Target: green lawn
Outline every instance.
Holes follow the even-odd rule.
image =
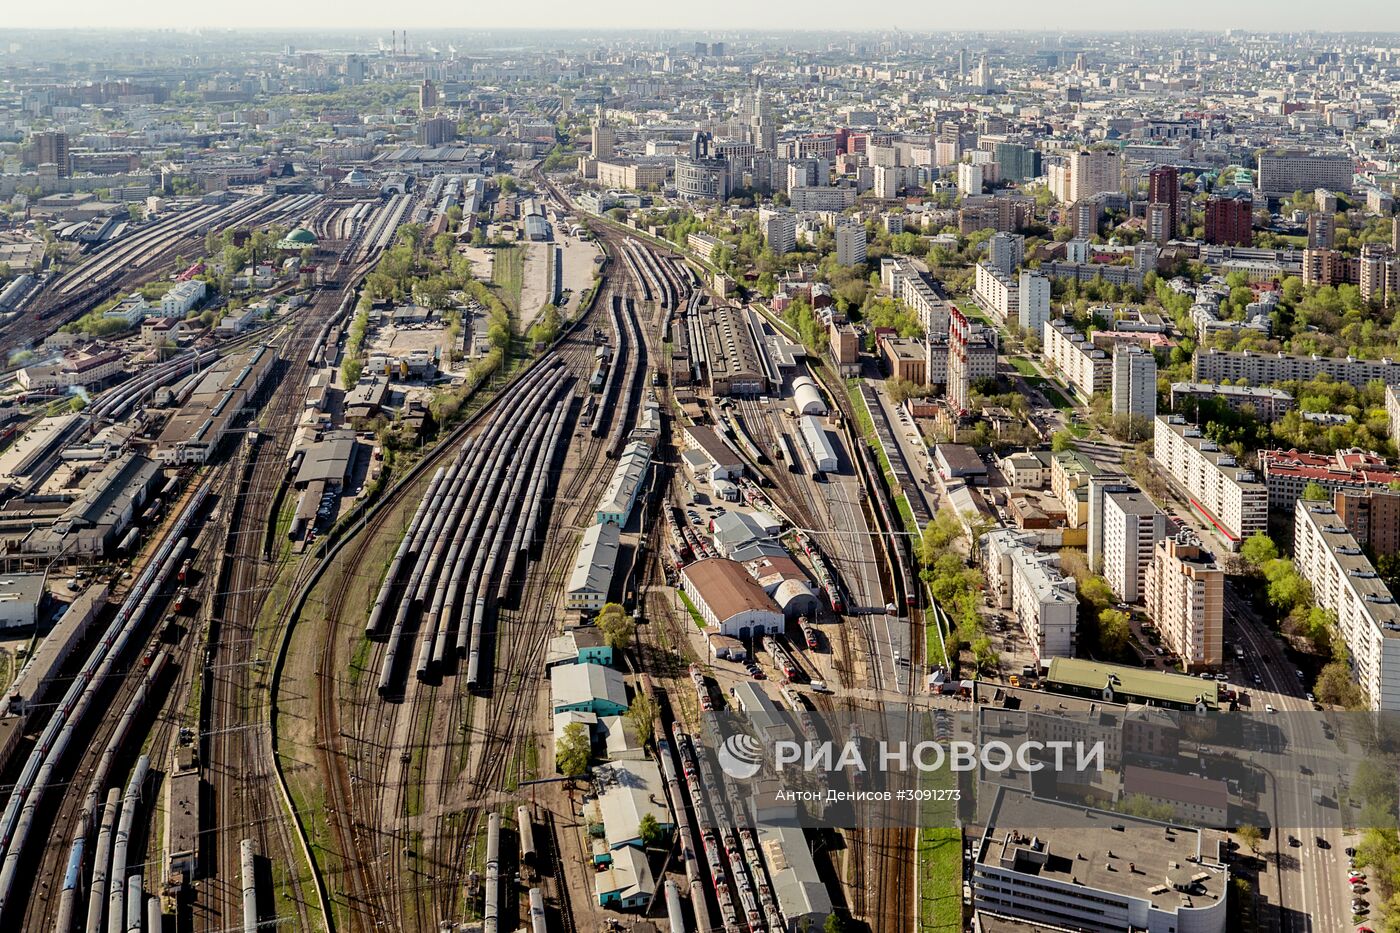
[[[1023,357],[1017,356],[1012,356],[1009,360],[1014,369],[1020,374],[1027,377],[1039,377],[1039,373],[1032,362]]]
[[[706,629],[706,624],[698,610],[686,593],[678,589],[677,594],[692,616],[698,628],[702,629]]]
[[[920,899],[918,914],[920,933],[958,933],[962,928],[961,853],[961,831],[953,827],[927,827],[919,830],[917,838],[917,870],[919,874],[918,890]]]
[[[493,283],[499,287],[502,299],[514,313],[519,313],[523,283],[524,252],[520,246],[506,246],[497,248],[494,253],[492,276]]]

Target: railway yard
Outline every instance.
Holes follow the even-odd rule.
[[[61,448],[129,426],[137,442],[110,471],[135,515],[77,541],[69,524],[27,527],[8,551],[11,569],[54,573],[88,610],[61,647],[40,651],[11,694],[5,719],[10,793],[0,823],[0,923],[54,930],[457,929],[602,930],[624,906],[682,929],[773,930],[839,913],[883,932],[912,928],[912,830],[781,832],[745,827],[744,803],[720,782],[695,738],[705,709],[775,702],[795,716],[910,702],[924,658],[909,551],[843,392],[822,388],[783,335],[755,315],[740,322],[758,357],[768,394],[710,391],[715,370],[735,371],[705,330],[726,309],[680,256],[605,223],[565,246],[600,250],[594,287],[548,345],[512,353],[477,385],[435,439],[387,462],[380,437],[349,424],[351,406],[391,397],[340,384],[353,332],[365,316],[364,282],[407,225],[431,222],[453,198],[480,198],[480,185],[432,184],[432,191],[367,198],[252,195],[186,209],[92,250],[75,268],[44,281],[3,325],[7,339],[35,345],[94,303],[165,274],[211,230],[301,227],[315,276],[274,287],[253,327],[184,344],[93,388],[91,403],[73,417],[39,409],[13,476],[39,490],[63,480]],[[768,559],[786,575],[787,624],[749,635],[750,666],[712,661],[729,629],[700,627],[691,597],[714,613],[699,568]],[[616,602],[631,621],[584,705],[568,706],[560,647],[601,643],[591,617]],[[617,834],[616,807],[641,806],[676,834],[672,857],[598,855]],[[592,769],[591,784],[562,779],[559,740],[577,720],[628,752]],[[542,173],[533,177],[561,230],[573,207]],[[618,804],[630,779],[648,783],[651,804]],[[92,487],[90,509],[110,514],[109,496]],[[760,683],[765,669],[782,684],[770,693]],[[405,378],[398,366],[368,383]],[[645,700],[649,723],[627,711]],[[381,312],[370,328],[399,324]]]

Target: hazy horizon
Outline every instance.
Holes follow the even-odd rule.
[[[227,5],[189,6],[146,0],[114,5],[109,0],[74,0],[56,7],[28,4],[6,11],[7,29],[136,29],[186,30],[208,28],[272,31],[292,29],[417,29],[425,32],[491,29],[567,30],[691,30],[709,33],[768,31],[887,31],[924,32],[935,30],[995,32],[1105,32],[1138,30],[1210,32],[1237,29],[1256,32],[1400,32],[1400,4],[1384,8],[1362,0],[1338,0],[1323,11],[1300,0],[1240,0],[1227,6],[1196,10],[1203,21],[1183,21],[1183,9],[1174,5],[1092,5],[1003,0],[995,22],[990,22],[982,7],[889,7],[888,21],[873,19],[869,9],[824,1],[775,0],[762,6],[728,0],[675,8],[641,0],[608,0],[595,4],[544,2],[533,5],[537,15],[523,22],[515,6],[468,9],[445,0],[422,0],[390,15],[383,4],[359,0],[309,0],[298,4],[253,0]]]

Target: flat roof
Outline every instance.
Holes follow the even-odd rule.
[[[1150,901],[1157,910],[1173,912],[1184,906],[1204,907],[1225,897],[1229,870],[1216,860],[1226,834],[1037,798],[1023,791],[1004,787],[999,790],[978,855],[978,868],[999,868],[1065,884]]]
[[[1208,708],[1219,708],[1219,688],[1216,682],[1189,676],[1074,658],[1057,657],[1051,660],[1046,680],[1050,684],[1058,683],[1085,689],[1100,690],[1111,683],[1115,694],[1125,694],[1193,706],[1203,698]]]

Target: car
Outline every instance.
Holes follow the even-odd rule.
[[[1291,847],[1297,847],[1301,846],[1301,841],[1297,837],[1290,834],[1287,838],[1288,844]]]
[[[1304,673],[1300,670],[1296,670],[1295,672],[1297,679],[1302,680],[1306,679]]]
[[[1315,703],[1316,699],[1313,693],[1310,692],[1306,694],[1306,700],[1310,703]]]
[[[1355,857],[1356,853],[1356,849],[1353,847],[1348,847],[1344,850],[1346,855],[1350,858]]]
[[[1226,674],[1222,672],[1215,675],[1215,680],[1218,682],[1225,682],[1229,679]]]
[[[1252,682],[1257,686],[1262,686],[1262,677],[1257,673],[1252,676]]]
[[[1203,680],[1209,681],[1213,679],[1212,675],[1207,672],[1203,672],[1198,676]]]
[[[1369,888],[1364,883],[1356,885],[1352,888],[1352,893],[1355,895],[1361,895],[1369,893]]]
[[[1366,882],[1366,874],[1353,871],[1349,876],[1349,880],[1352,885]]]
[[[1166,654],[1165,650],[1161,647],[1157,647],[1155,650],[1156,655],[1160,657]]]
[[[1363,902],[1353,902],[1352,906],[1352,913],[1362,915],[1369,913],[1369,905]]]
[[[1266,704],[1266,713],[1271,714],[1276,712],[1275,708],[1270,704]]]
[[[1321,849],[1330,849],[1330,844],[1323,836],[1316,836],[1315,840],[1317,847]]]

